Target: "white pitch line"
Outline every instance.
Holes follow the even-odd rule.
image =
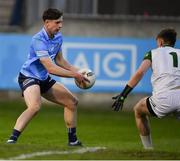
[[[38,156],[54,155],[56,154],[61,155],[72,154],[76,153],[74,154],[82,154],[88,152],[95,152],[99,150],[103,150],[107,148],[105,147],[83,147],[85,148],[76,149],[76,150],[60,151],[47,151],[37,152],[26,154],[21,154],[21,155],[9,158],[6,159],[9,160],[14,160],[27,159],[32,158]],[[1,160],[6,160],[4,159],[0,159]]]

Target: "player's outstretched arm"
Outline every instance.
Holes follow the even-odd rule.
[[[151,65],[151,61],[147,60],[144,60],[141,64],[137,71],[136,72],[131,78],[128,82],[123,91],[118,95],[114,97],[111,98],[115,101],[114,102],[112,106],[112,108],[115,112],[116,111],[122,110],[123,106],[125,100],[128,95],[132,90],[138,83],[142,78],[144,74]]]

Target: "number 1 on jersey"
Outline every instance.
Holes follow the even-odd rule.
[[[178,57],[176,52],[171,52],[168,54],[172,55],[173,59],[173,67],[178,67]]]

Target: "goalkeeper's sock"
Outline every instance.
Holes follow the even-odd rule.
[[[12,135],[10,137],[8,141],[12,141],[16,142],[21,133],[21,132],[15,129],[13,129]]]
[[[140,135],[141,140],[144,147],[144,149],[153,149],[152,141],[150,133],[149,135],[145,136]]]
[[[76,130],[75,126],[74,128],[68,128],[68,140],[69,142],[73,142],[77,141]]]

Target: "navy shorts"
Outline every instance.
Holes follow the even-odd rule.
[[[21,73],[20,73],[18,78],[18,82],[20,87],[22,91],[22,94],[26,88],[30,86],[35,85],[35,84],[40,86],[40,90],[41,94],[45,93],[57,82],[49,76],[48,77],[47,79],[42,81],[43,80],[34,79],[36,78],[27,77]]]

